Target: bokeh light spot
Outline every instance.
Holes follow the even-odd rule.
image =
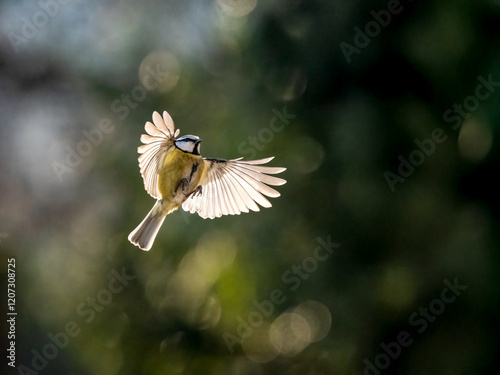
[[[139,67],[139,79],[142,85],[148,90],[155,90],[162,93],[168,92],[174,89],[176,86],[180,77],[181,67],[178,58],[173,53],[166,51],[155,51],[148,54],[142,61]]]
[[[298,142],[299,147],[294,151],[293,155],[289,155],[292,159],[290,166],[296,170],[301,173],[309,173],[313,172],[319,168],[323,161],[325,153],[322,145],[318,142],[312,138],[308,137],[301,137]]]
[[[493,137],[491,129],[483,122],[477,118],[471,118],[471,119],[464,121],[459,133],[458,142],[458,146],[460,154],[464,159],[474,162],[480,161],[487,155],[491,148],[493,141]]]
[[[271,343],[280,354],[286,356],[293,356],[301,352],[311,342],[312,336],[311,328],[308,321],[303,316],[293,312],[291,313],[285,313],[281,315],[272,323],[269,334]]]
[[[227,16],[234,17],[241,17],[246,15],[253,11],[257,4],[257,0],[217,0],[217,3],[221,9]]]
[[[295,315],[293,316],[300,316],[304,318],[308,323],[310,327],[311,331],[311,337],[310,342],[316,342],[321,340],[327,336],[330,331],[332,319],[329,309],[324,305],[316,301],[306,301],[298,306],[294,311]]]

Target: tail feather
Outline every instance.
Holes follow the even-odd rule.
[[[158,232],[166,216],[169,212],[169,210],[165,210],[162,206],[162,201],[158,200],[151,210],[142,222],[129,234],[128,239],[131,243],[146,251],[150,250]]]

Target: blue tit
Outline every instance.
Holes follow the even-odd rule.
[[[128,237],[129,241],[143,250],[149,250],[166,216],[181,206],[185,211],[198,214],[203,218],[217,218],[223,215],[238,215],[242,212],[260,211],[258,204],[263,207],[271,207],[271,203],[264,197],[279,197],[280,193],[267,185],[278,186],[285,184],[286,180],[269,175],[282,173],[287,168],[260,166],[271,161],[273,157],[257,160],[245,161],[241,158],[229,160],[213,158],[203,158],[200,154],[200,138],[193,135],[178,136],[180,131],[175,129],[171,116],[164,110],[163,119],[157,111],[153,113],[153,123],[147,121],[144,128],[148,134],[143,134],[140,141],[145,144],[138,148],[140,171],[144,181],[145,191],[158,200],[146,217]]]

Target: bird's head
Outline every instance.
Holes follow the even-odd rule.
[[[200,147],[201,139],[198,137],[194,135],[186,135],[179,138],[175,141],[175,146],[179,149],[184,152],[189,153],[196,155],[200,155]]]

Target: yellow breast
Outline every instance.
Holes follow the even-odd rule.
[[[199,184],[205,173],[205,164],[203,159],[200,155],[195,155],[183,152],[175,147],[165,158],[163,166],[160,171],[158,182],[160,195],[165,202],[171,202],[178,206],[183,203],[187,197],[182,193],[181,189],[177,189],[180,183],[183,178],[190,179],[189,188],[186,194],[191,193]]]

